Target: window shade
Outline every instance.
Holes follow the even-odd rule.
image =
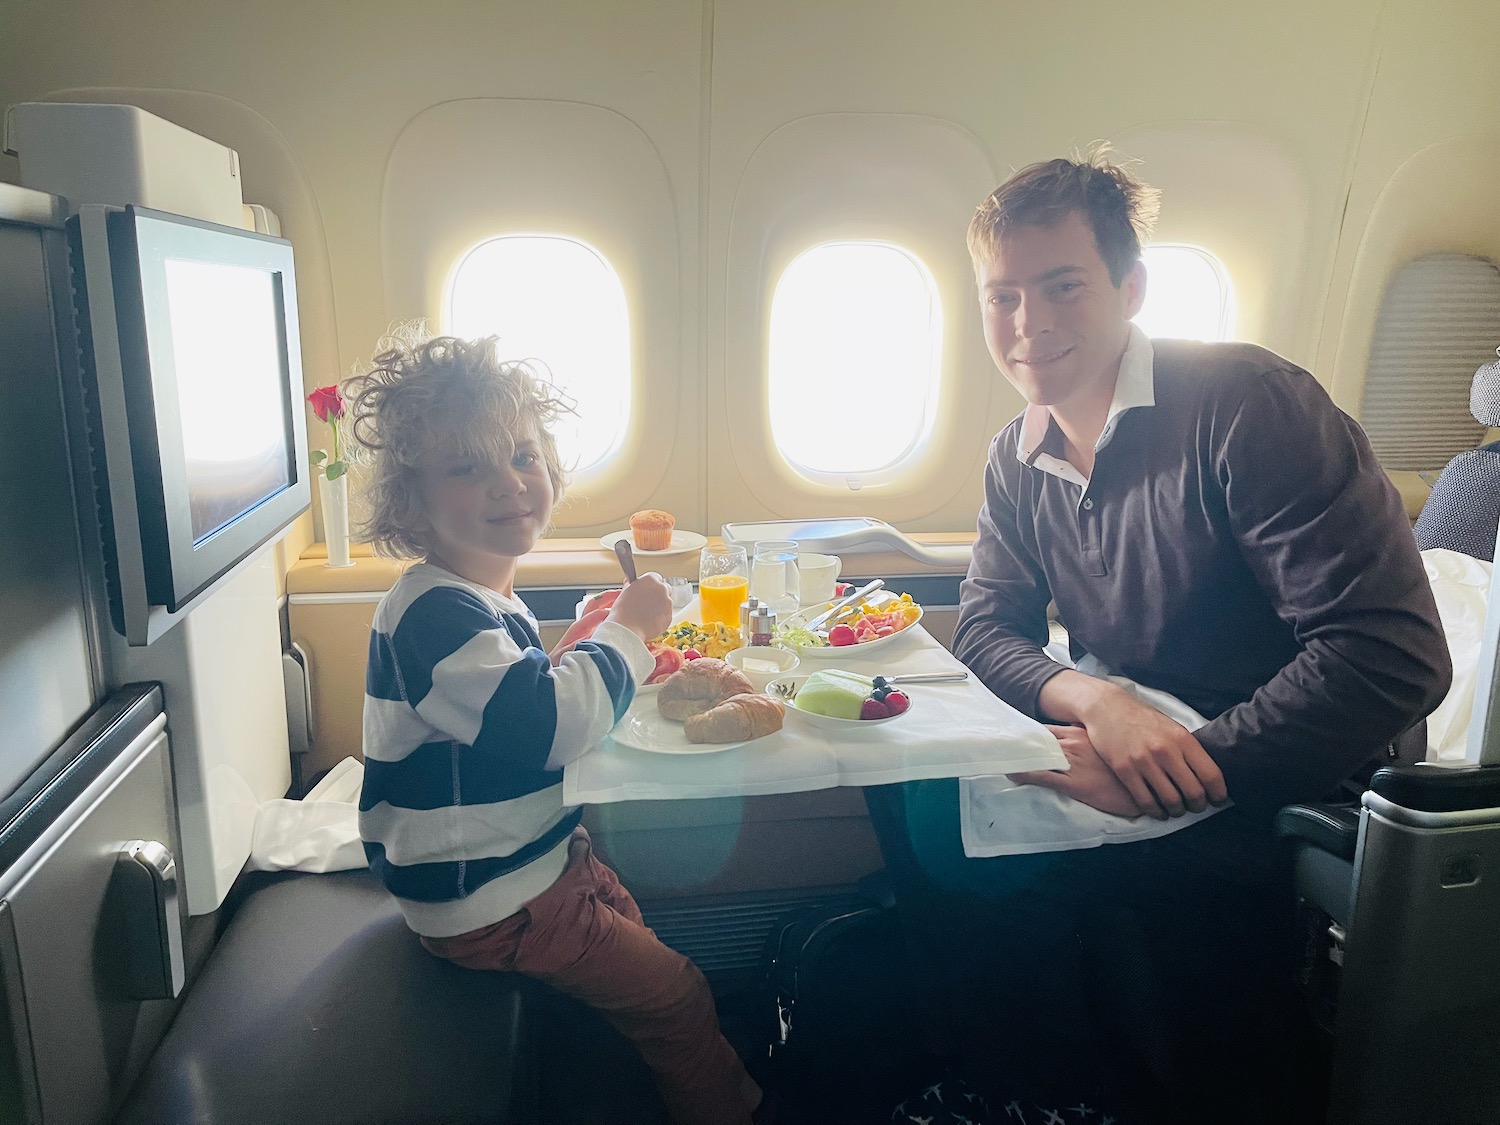
[[[1377,317],[1360,419],[1384,468],[1399,470],[1441,470],[1454,455],[1477,446],[1486,430],[1469,413],[1469,388],[1476,367],[1491,360],[1500,341],[1500,270],[1489,259],[1457,254],[1434,254],[1413,260],[1400,270],[1387,289]]]

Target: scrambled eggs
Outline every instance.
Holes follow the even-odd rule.
[[[744,643],[739,629],[728,627],[719,623],[700,625],[689,622],[682,622],[670,628],[652,642],[681,650],[695,649],[703,656],[721,659],[730,651],[742,647]]]

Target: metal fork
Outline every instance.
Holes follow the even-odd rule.
[[[958,682],[968,679],[969,672],[960,670],[947,672],[919,673],[882,677],[883,685],[892,685],[918,683],[931,683]],[[769,686],[770,690],[780,698],[789,701],[795,699],[800,687],[800,683],[790,680],[775,680]]]

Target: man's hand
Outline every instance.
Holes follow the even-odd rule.
[[[1132,818],[1142,815],[1144,811],[1099,755],[1082,726],[1050,726],[1046,728],[1056,737],[1070,765],[1069,771],[1035,771],[1009,775],[1014,782],[1049,788],[1107,813]],[[1155,812],[1155,802],[1149,807]]]
[[[1176,817],[1187,811],[1199,812],[1206,808],[1209,800],[1219,805],[1227,799],[1227,788],[1218,766],[1185,727],[1122,691],[1116,696],[1108,696],[1103,706],[1090,711],[1084,721],[1094,748],[1142,809],[1150,812],[1157,804],[1167,816]]]
[[[1160,819],[1206,808],[1209,801],[1220,804],[1229,798],[1222,773],[1200,743],[1183,726],[1113,684],[1069,671],[1055,676],[1044,685],[1041,702],[1047,712],[1083,724],[1094,750],[1120,781],[1141,810]]]

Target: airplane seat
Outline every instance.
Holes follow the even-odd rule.
[[[665,1121],[665,1111],[639,1053],[596,1013],[539,983],[517,975],[466,970],[428,954],[406,926],[392,897],[368,870],[333,873],[252,875],[213,952],[116,1120],[116,1125],[257,1125],[275,1121],[315,1121],[323,1125],[412,1125],[418,1123],[593,1125],[623,1111],[634,1122]]]
[[[1500,969],[1493,953],[1493,935],[1500,930],[1500,767],[1445,768],[1396,764],[1376,770],[1358,806],[1290,806],[1278,816],[1277,830],[1292,842],[1297,893],[1307,914],[1323,924],[1309,927],[1303,980],[1316,1015],[1332,1035],[1329,1125],[1410,1125],[1417,1122],[1474,1123],[1495,1121],[1500,1114]]]
[[[1455,456],[1444,469],[1422,508],[1414,528],[1420,549],[1443,548],[1457,551],[1485,561],[1493,561],[1497,531],[1500,526],[1500,441],[1494,441]],[[1470,409],[1475,419],[1492,430],[1500,424],[1500,360],[1477,368],[1470,387]]]

